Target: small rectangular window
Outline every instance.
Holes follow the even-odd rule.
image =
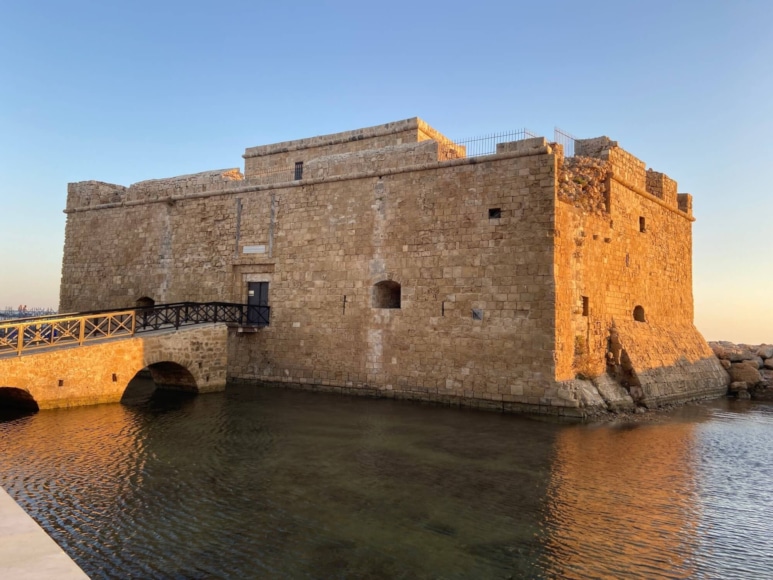
[[[488,215],[489,219],[500,219],[501,217],[501,208],[490,208],[488,211]]]
[[[300,161],[295,163],[294,175],[294,180],[301,180],[303,175],[303,161]]]
[[[481,309],[472,309],[472,319],[475,320],[483,320],[483,315],[484,317],[483,310]]]
[[[587,296],[583,296],[582,299],[582,315],[586,317],[589,316],[589,299]]]
[[[641,216],[639,218],[639,224],[640,232],[646,232],[646,226],[645,217]]]

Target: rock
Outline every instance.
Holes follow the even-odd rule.
[[[722,360],[728,360],[732,362],[740,362],[753,359],[756,355],[756,346],[754,351],[745,345],[738,345],[725,341],[709,343],[715,355]]]
[[[754,362],[756,364],[758,369],[762,369],[764,365],[764,362],[762,358],[758,356],[751,361]]]
[[[732,363],[728,360],[724,359],[720,359],[720,363],[725,370],[729,370]]]
[[[739,399],[751,399],[751,395],[750,394],[747,390],[741,390],[736,393],[736,397]]]
[[[773,369],[773,358],[767,358],[769,359],[765,359],[763,364],[764,368],[769,369]]]
[[[761,382],[762,378],[755,362],[749,361],[746,361],[732,364],[728,372],[732,382],[745,382],[752,386],[756,385],[757,383]]]
[[[769,345],[761,345],[757,350],[756,355],[764,359],[769,359],[773,358],[773,346]]]
[[[716,357],[722,360],[725,360],[725,349],[721,343],[717,342],[709,342],[708,344],[714,353]]]
[[[741,381],[735,381],[730,384],[729,389],[730,393],[736,393],[742,390],[748,390],[748,383]]]

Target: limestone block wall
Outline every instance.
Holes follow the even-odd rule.
[[[213,324],[185,328],[180,330],[140,335],[125,339],[111,340],[73,348],[57,348],[0,360],[0,387],[19,389],[29,394],[41,409],[79,406],[120,401],[128,384],[140,370],[150,365],[158,366],[152,369],[154,378],[168,388],[192,390],[200,393],[219,391],[225,389],[227,362],[227,328],[225,324]],[[181,374],[190,379],[181,381]]]
[[[304,165],[304,177],[308,179],[320,179],[337,176],[367,172],[378,172],[396,168],[403,168],[437,162],[439,144],[435,141],[426,140],[415,143],[411,143],[349,153],[342,153],[313,159]]]
[[[512,403],[545,404],[553,373],[553,305],[551,236],[553,224],[553,158],[548,154],[506,158],[479,164],[439,165],[386,175],[286,188],[272,192],[277,207],[272,261],[265,257],[238,266],[243,280],[270,280],[271,326],[255,334],[235,335],[230,356],[232,377],[375,390],[383,394],[417,393],[419,398],[470,398]],[[373,308],[374,285],[388,279],[401,285],[401,309]],[[260,225],[244,221],[242,226],[258,233]],[[488,210],[497,208],[501,217],[490,220]],[[473,319],[473,309],[482,319]]]
[[[230,279],[228,275],[237,244],[237,202],[232,197],[215,197],[183,199],[172,203],[161,202],[109,207],[92,211],[78,211],[68,214],[65,232],[65,244],[59,307],[61,312],[87,311],[96,309],[134,307],[140,297],[151,297],[158,303],[189,300],[194,301],[226,300],[229,296]]]
[[[653,322],[643,323],[630,320],[621,320],[615,322],[614,339],[610,347],[610,374],[628,389],[637,403],[652,407],[699,398],[720,396],[726,394],[729,376],[702,336],[691,323],[681,322],[666,325]]]
[[[435,140],[441,147],[443,152],[441,159],[464,157],[464,148],[456,146],[448,139],[417,117],[382,125],[338,133],[248,148],[243,155],[245,162],[245,175],[248,179],[257,178],[262,174],[291,169],[296,162],[308,162],[317,158],[396,146],[428,140]]]
[[[614,328],[618,329],[632,372],[640,377],[641,386],[637,401],[646,404],[702,396],[707,391],[715,395],[721,392],[726,379],[703,339],[693,326],[691,207],[679,206],[675,182],[663,174],[646,170],[643,163],[605,138],[580,142],[579,152],[594,155],[566,160],[570,180],[591,186],[584,189],[559,187],[559,191],[570,190],[572,195],[559,195],[556,245],[557,299],[556,304],[557,380],[568,380],[575,377],[596,377],[608,371],[620,375],[619,360],[616,371],[610,359],[610,336]],[[642,320],[634,320],[637,306]]]
[[[163,179],[156,179],[139,182],[128,187],[96,181],[88,181],[68,184],[67,211],[75,211],[104,205],[133,204],[191,195],[208,191],[217,191],[231,186],[233,181],[240,181],[244,178],[239,169],[234,168],[206,172]]]
[[[308,179],[279,187],[238,187],[166,202],[162,199],[141,204],[108,206],[69,212],[60,306],[66,310],[133,306],[138,298],[148,296],[157,302],[219,300],[246,301],[247,282],[264,280],[270,284],[271,325],[255,334],[233,335],[230,368],[232,377],[326,384],[399,393],[414,393],[424,398],[464,398],[511,404],[577,406],[576,400],[564,401],[554,383],[553,250],[555,160],[543,142],[542,150],[510,152],[485,162],[464,160],[422,163],[348,174],[331,181]],[[401,309],[373,308],[374,285],[389,279],[401,286]],[[413,148],[434,154],[438,143]],[[353,168],[365,157],[355,154]]]

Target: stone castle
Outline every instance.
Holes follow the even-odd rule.
[[[262,381],[314,389],[581,417],[600,410],[655,406],[726,393],[728,375],[693,324],[692,271],[692,197],[678,192],[675,180],[654,171],[606,137],[575,141],[575,155],[565,158],[562,146],[536,137],[498,144],[494,154],[474,157],[416,117],[375,127],[245,149],[245,172],[229,169],[137,183],[128,187],[93,181],[69,184],[60,312],[186,301],[254,302],[258,298],[271,309],[269,326],[229,330],[228,379]]]

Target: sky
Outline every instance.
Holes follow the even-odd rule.
[[[768,0],[528,1],[303,2],[92,1],[0,0],[0,306],[57,307],[64,233],[67,183],[92,179],[121,184],[242,165],[245,147],[365,127],[417,116],[454,140],[522,128],[551,138],[556,126],[580,138],[607,135],[652,167],[679,181],[679,191],[694,195],[693,244],[695,323],[707,339],[752,343],[773,342],[773,188],[769,174],[773,159],[773,3]]]

